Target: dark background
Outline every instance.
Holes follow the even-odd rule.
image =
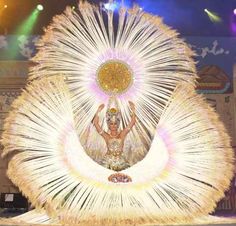
[[[217,36],[236,37],[236,16],[234,16],[233,11],[236,7],[236,0],[124,0],[125,4],[129,7],[135,3],[140,5],[145,11],[158,15],[164,18],[164,22],[168,25],[179,31],[184,36]],[[43,28],[49,24],[54,15],[62,13],[67,5],[73,6],[77,6],[78,0],[0,0],[0,34],[14,34],[17,28],[30,14],[38,4],[42,4],[44,6],[44,10],[40,14],[36,24],[31,34],[43,34]],[[206,8],[218,14],[222,19],[222,23],[215,23],[211,22],[204,10]],[[89,0],[90,3],[99,4],[100,0]],[[4,3],[8,5],[8,8],[3,10]],[[118,4],[122,0],[117,0]],[[108,1],[102,1],[106,3]]]

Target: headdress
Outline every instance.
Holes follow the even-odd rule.
[[[121,114],[119,110],[117,99],[115,97],[111,97],[108,104],[108,108],[106,114],[106,120],[108,125],[112,122],[113,122],[117,123],[118,127],[119,127],[121,119]],[[116,105],[113,107],[111,107],[112,104]]]

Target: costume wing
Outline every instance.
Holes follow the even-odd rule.
[[[70,93],[64,81],[55,77],[37,80],[28,86],[26,90],[13,104],[13,109],[5,123],[5,131],[3,135],[4,155],[14,151],[14,156],[9,163],[8,174],[11,179],[38,209],[44,209],[50,217],[63,223],[78,223],[91,224],[95,222],[100,225],[109,224],[124,224],[128,222],[145,223],[156,223],[191,222],[193,218],[203,216],[211,212],[229,184],[233,167],[233,153],[230,147],[229,140],[222,125],[216,115],[194,91],[185,86],[178,87],[161,117],[150,149],[147,155],[143,160],[119,174],[132,179],[127,183],[112,183],[108,177],[118,177],[117,173],[100,166],[87,155],[80,143],[74,124],[74,119]],[[184,95],[188,89],[188,95]]]
[[[53,221],[65,224],[106,225],[117,225],[149,223],[157,224],[190,223],[195,222],[193,218],[204,216],[211,212],[229,184],[233,169],[233,152],[230,146],[229,138],[222,124],[212,109],[208,107],[203,99],[194,92],[196,73],[191,51],[183,41],[177,37],[177,33],[163,24],[160,18],[146,13],[136,6],[131,9],[119,8],[118,23],[115,23],[113,11],[95,7],[86,2],[80,2],[78,12],[69,8],[62,15],[56,16],[39,43],[39,51],[34,60],[36,64],[31,70],[31,83],[19,98],[14,102],[12,110],[4,125],[3,142],[4,148],[3,155],[14,153],[8,168],[8,175],[29,199],[37,209],[43,209]],[[137,122],[126,139],[125,152],[133,166],[119,173],[103,167],[92,159],[101,158],[105,145],[100,136],[90,125],[100,103],[107,104],[112,94],[116,96],[122,117],[122,128],[126,127],[130,119],[129,100],[135,103],[136,108]],[[100,115],[102,128],[106,131],[105,112]],[[33,216],[48,220],[47,216],[33,212]],[[27,220],[31,217],[26,215]]]
[[[71,100],[75,121],[75,126],[83,146],[89,155],[95,160],[104,154],[105,145],[101,138],[91,126],[91,122],[97,110],[98,106],[102,103],[107,106],[111,95],[116,95],[122,118],[121,129],[127,126],[130,120],[129,101],[135,102],[136,108],[137,124],[127,138],[124,150],[131,164],[136,163],[144,157],[149,149],[160,117],[178,83],[185,81],[193,88],[196,76],[195,64],[191,58],[193,54],[189,48],[178,36],[177,32],[164,25],[161,18],[146,13],[137,6],[130,9],[121,7],[117,16],[112,10],[106,10],[92,5],[85,1],[80,1],[78,11],[68,7],[63,14],[55,17],[38,44],[38,53],[33,59],[36,66],[31,68],[30,79],[54,76],[64,77],[71,93]],[[106,131],[105,114],[106,109],[100,114],[102,128]]]

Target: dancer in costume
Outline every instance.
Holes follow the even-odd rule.
[[[119,131],[121,116],[120,111],[116,108],[111,108],[107,110],[106,115],[106,120],[109,130],[109,132],[105,132],[101,127],[99,124],[99,118],[98,114],[102,111],[105,106],[104,104],[100,105],[95,115],[94,122],[94,126],[96,127],[97,131],[104,139],[106,143],[107,147],[107,151],[104,157],[104,159],[102,159],[101,164],[102,165],[107,168],[112,170],[119,171],[123,170],[129,167],[130,166],[128,162],[125,158],[123,154],[123,151],[124,141],[127,135],[135,124],[136,120],[135,111],[135,107],[134,103],[130,102],[129,101],[130,108],[132,112],[131,119],[131,120],[128,126],[121,131]]]
[[[43,223],[49,218],[41,215],[42,210],[51,217],[50,224],[75,225],[134,225],[148,224],[163,225],[205,223],[214,221],[219,223],[220,219],[209,216],[228,187],[233,174],[234,159],[229,137],[219,117],[195,91],[196,69],[192,57],[192,52],[184,42],[178,38],[177,33],[162,23],[161,19],[145,12],[135,5],[131,10],[121,5],[118,16],[118,23],[114,22],[115,15],[113,11],[95,7],[85,1],[80,1],[78,11],[68,7],[63,14],[55,17],[52,23],[38,44],[39,51],[33,60],[35,64],[30,73],[30,82],[25,90],[12,105],[12,110],[5,121],[2,143],[4,147],[3,156],[13,153],[8,168],[8,175],[23,193],[40,212],[33,212],[16,219],[18,222]],[[100,123],[99,135],[91,125],[91,121],[98,125],[98,103],[104,103],[110,110],[109,99],[114,95],[119,103],[120,121],[121,129],[128,130],[132,127],[128,121],[130,117],[128,100],[132,99],[135,104],[134,126],[126,138],[118,132],[119,123],[108,123],[109,133],[114,138],[125,142],[124,146],[118,142],[119,153],[126,153],[131,163],[129,168],[117,173],[98,164],[87,153],[108,149],[103,161],[105,166],[108,161],[108,153],[115,151],[102,138],[107,130],[105,123]],[[119,157],[117,161],[120,168],[124,161]],[[107,116],[116,113],[114,109],[107,112]],[[101,112],[100,119],[105,119],[105,112]],[[100,106],[99,112],[105,107]],[[115,168],[113,163],[110,168]]]

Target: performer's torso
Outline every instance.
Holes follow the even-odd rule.
[[[107,143],[107,155],[114,155],[112,156],[117,157],[121,156],[121,155],[123,151],[123,140],[120,138],[112,138],[108,140]]]

